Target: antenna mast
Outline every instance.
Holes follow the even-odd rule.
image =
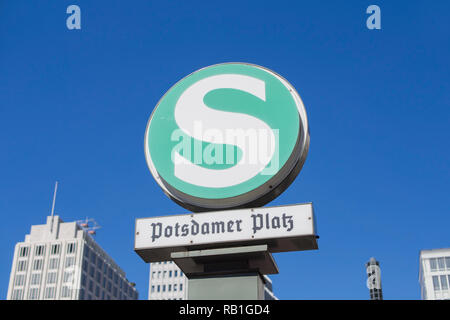
[[[54,211],[56,199],[57,190],[58,186],[58,181],[55,182],[55,187],[54,191],[52,207],[51,212],[51,220],[50,233],[52,233],[54,218]]]
[[[57,191],[58,185],[58,181],[55,182],[55,187],[54,191],[53,200],[51,213],[52,219],[53,219],[55,204]]]

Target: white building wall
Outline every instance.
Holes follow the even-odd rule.
[[[421,296],[422,300],[450,300],[450,248],[446,249],[423,250],[420,252],[419,271],[419,281],[421,289]]]
[[[150,266],[149,295],[148,293],[149,300],[186,300],[187,298],[188,282],[186,277],[178,267],[176,264],[170,261],[165,262],[151,263]]]

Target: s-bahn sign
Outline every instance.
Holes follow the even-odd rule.
[[[309,139],[307,116],[300,96],[286,80],[274,72],[259,66],[242,63],[225,63],[211,66],[198,70],[179,81],[161,98],[148,121],[145,137],[145,152],[148,165],[153,176],[167,195],[180,205],[193,211],[204,211],[261,206],[272,200],[282,193],[295,178],[301,169],[308,153]]]

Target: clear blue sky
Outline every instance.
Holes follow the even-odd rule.
[[[163,194],[147,169],[143,146],[146,123],[157,101],[176,81],[196,69],[220,62],[243,61],[265,66],[283,75],[296,87],[305,104],[310,122],[311,146],[305,166],[292,186],[271,204],[275,205],[306,202],[314,202],[320,239],[318,251],[275,254],[281,273],[272,277],[276,295],[282,299],[368,299],[364,264],[372,255],[381,262],[385,299],[419,299],[418,258],[420,249],[449,247],[450,203],[449,188],[450,164],[450,1],[225,1],[128,1],[44,0],[36,1],[0,0],[0,212],[2,216],[0,227],[0,297],[5,299],[15,243],[23,240],[31,225],[44,223],[50,211],[54,181],[60,181],[56,212],[68,221],[92,216],[103,226],[96,239],[137,284],[141,299],[147,299],[148,267],[133,251],[134,218],[186,212]],[[66,29],[66,7],[71,4],[80,5],[82,17],[82,30]],[[367,30],[365,10],[372,3],[381,7],[382,30]]]

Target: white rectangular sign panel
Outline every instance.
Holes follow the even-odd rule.
[[[135,250],[147,262],[170,260],[170,252],[218,247],[223,247],[227,245],[250,245],[264,243],[269,244],[269,251],[275,252],[299,250],[317,249],[316,235],[313,209],[311,203],[286,206],[268,207],[210,212],[202,213],[136,219]]]

